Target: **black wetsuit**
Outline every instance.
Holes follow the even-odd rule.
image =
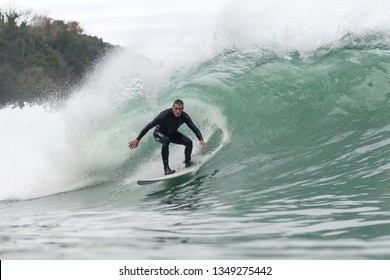
[[[136,139],[140,141],[141,139],[151,128],[156,127],[153,135],[154,135],[155,140],[162,144],[162,156],[164,167],[168,166],[169,149],[169,145],[171,142],[176,144],[185,145],[185,161],[189,163],[191,159],[192,147],[192,141],[188,137],[177,131],[180,126],[184,123],[186,123],[200,141],[203,140],[202,134],[192,121],[190,117],[186,112],[182,112],[180,116],[176,117],[171,109],[166,109],[159,114],[149,123],[144,127]]]

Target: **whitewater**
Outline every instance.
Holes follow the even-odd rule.
[[[220,1],[205,18],[198,15],[209,8],[205,3],[186,10],[186,17],[179,17],[176,28],[167,28],[173,22],[164,16],[159,38],[133,34],[128,46],[116,50],[101,59],[66,100],[49,100],[43,104],[27,104],[23,107],[5,106],[0,109],[0,212],[0,259],[390,259],[390,26],[388,19],[390,4],[386,1],[317,1]],[[185,110],[200,129],[210,148],[201,150],[191,130],[184,125],[179,129],[194,141],[194,154],[204,162],[198,172],[190,178],[146,186],[135,184],[142,176],[162,176],[161,148],[149,131],[136,150],[129,150],[126,143],[136,137],[143,127],[177,98],[185,100]],[[183,147],[171,145],[171,166],[179,166],[183,160]]]

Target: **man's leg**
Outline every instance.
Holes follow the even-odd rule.
[[[154,134],[153,134],[156,141],[162,144],[162,148],[161,151],[164,168],[165,175],[167,175],[171,174],[175,172],[175,170],[171,170],[169,166],[169,145],[171,141],[170,140],[167,136],[160,132],[155,131]]]
[[[186,136],[179,132],[176,132],[174,136],[173,138],[172,136],[171,142],[177,144],[186,146],[185,147],[185,152],[184,150],[185,157],[185,161],[186,167],[188,167],[192,165],[191,161],[191,157],[193,146],[192,140]]]

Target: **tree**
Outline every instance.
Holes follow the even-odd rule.
[[[74,21],[66,22],[62,20],[57,20],[44,16],[33,15],[31,11],[21,12],[10,10],[3,12],[0,8],[0,105],[12,102],[41,100],[47,96],[49,91],[56,92],[56,88],[64,88],[65,85],[69,87],[80,81],[88,68],[100,57],[110,50],[113,46],[96,37],[83,34],[83,30],[78,22]]]

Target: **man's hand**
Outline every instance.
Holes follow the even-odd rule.
[[[131,149],[137,148],[138,144],[139,146],[139,140],[137,139],[135,139],[133,140],[128,143],[128,147]]]
[[[202,140],[199,142],[201,147],[203,148],[207,148],[208,147],[206,142],[203,141],[205,140]]]

